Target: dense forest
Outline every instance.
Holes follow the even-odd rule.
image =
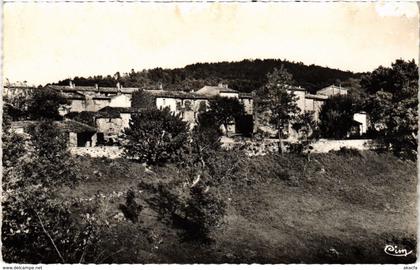
[[[221,82],[229,85],[229,87],[243,92],[250,92],[264,85],[266,78],[266,74],[270,72],[275,68],[283,67],[292,74],[296,84],[305,88],[309,91],[313,92],[329,85],[341,83],[343,87],[350,83],[349,78],[359,78],[362,74],[358,73],[314,65],[306,65],[301,62],[293,62],[285,60],[274,59],[254,60],[244,60],[237,62],[199,63],[185,66],[184,68],[167,69],[157,68],[139,71],[132,70],[128,73],[121,74],[119,71],[113,75],[103,76],[100,75],[86,78],[80,77],[72,78],[76,85],[92,86],[96,84],[100,86],[115,86],[118,81],[125,87],[137,87],[147,89],[155,89],[161,84],[165,90],[182,90],[187,91],[196,90],[206,85],[216,85]],[[61,85],[69,85],[69,78],[58,82]]]

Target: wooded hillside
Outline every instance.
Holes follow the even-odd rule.
[[[285,60],[275,59],[253,60],[244,60],[237,62],[199,63],[185,66],[184,68],[167,69],[157,68],[139,71],[130,70],[131,72],[122,74],[118,71],[112,76],[95,76],[86,78],[80,77],[72,78],[76,85],[84,85],[115,86],[118,80],[124,87],[138,87],[148,89],[156,89],[160,82],[165,90],[183,90],[185,91],[196,90],[206,85],[215,85],[221,82],[228,84],[232,88],[244,92],[250,92],[262,86],[265,82],[267,73],[272,71],[274,68],[284,66],[293,76],[297,84],[313,92],[334,83],[342,83],[342,86],[346,86],[346,81],[350,78],[359,78],[362,74],[314,65],[306,65],[301,62],[293,62]],[[66,79],[58,82],[61,85],[68,85],[70,79]]]

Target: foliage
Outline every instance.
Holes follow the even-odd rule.
[[[415,159],[417,155],[417,144],[418,114],[417,110],[418,104],[417,96],[418,88],[418,68],[414,60],[407,62],[402,60],[398,60],[389,68],[380,67],[363,78],[362,84],[371,95],[367,101],[365,107],[370,116],[371,121],[378,140],[384,149],[392,150],[396,155],[401,157]]]
[[[267,74],[267,83],[262,90],[262,92],[267,99],[268,107],[270,111],[270,116],[269,123],[275,126],[279,133],[279,137],[284,138],[287,134],[287,130],[289,126],[289,123],[295,119],[300,110],[297,105],[297,97],[292,93],[288,93],[288,87],[293,83],[293,79],[291,74],[284,69],[276,69],[271,73]]]
[[[137,203],[135,199],[135,194],[133,190],[128,190],[126,196],[126,203],[124,204],[120,204],[119,208],[123,213],[126,218],[130,220],[134,223],[137,223],[139,214],[142,210],[142,206]]]
[[[3,109],[5,109],[9,112],[6,113],[11,117],[11,119],[15,121],[27,119],[28,115],[27,109],[28,105],[28,101],[31,97],[30,95],[26,96],[22,95],[17,95],[19,96],[9,97],[4,97],[3,101],[4,103]]]
[[[209,101],[209,109],[208,113],[212,115],[218,126],[223,125],[226,131],[229,124],[237,118],[244,115],[245,112],[243,104],[240,103],[238,99],[234,98],[223,97],[217,96]]]
[[[197,124],[190,134],[190,139],[180,153],[182,157],[177,164],[181,172],[168,182],[163,182],[148,184],[143,182],[140,186],[148,191],[149,196],[146,200],[149,204],[159,215],[160,220],[180,230],[181,237],[185,239],[206,243],[210,241],[212,232],[220,225],[225,214],[225,202],[217,192],[217,183],[222,179],[215,179],[221,172],[212,173],[213,165],[216,157],[220,151],[220,140],[221,132],[217,123],[214,119],[214,114],[207,112],[202,112],[197,119]],[[229,171],[224,171],[225,175],[229,175]]]
[[[135,108],[139,108],[150,109],[155,107],[155,102],[154,97],[149,94],[144,90],[140,90],[133,93],[132,96],[131,106]]]
[[[268,123],[275,127],[277,131],[280,144],[279,150],[283,151],[282,141],[288,134],[289,124],[294,121],[300,110],[297,104],[297,97],[291,92],[289,93],[290,86],[294,83],[292,75],[283,68],[279,69],[275,69],[272,73],[267,74],[267,82],[258,92],[258,98],[256,101],[256,110],[262,124],[266,124]]]
[[[401,99],[409,97],[413,94],[412,91],[413,89],[417,89],[418,85],[418,68],[414,60],[406,61],[399,59],[392,63],[390,68],[380,66],[372,72],[367,74],[363,76],[360,83],[363,88],[370,94],[374,94],[380,91],[387,92],[392,94],[396,94]]]
[[[352,96],[344,95],[337,96],[332,96],[325,102],[321,108],[319,116],[319,127],[320,133],[322,137],[327,138],[342,139],[347,137],[350,131],[354,124],[353,116],[355,112],[357,112],[358,107],[356,105]]]
[[[220,142],[220,138],[222,134],[220,127],[215,119],[214,115],[210,112],[203,112],[198,115],[197,120],[197,124],[192,131],[191,136],[192,139],[191,142],[192,147],[198,147],[201,149],[196,151],[199,152],[206,150],[216,150],[220,149],[221,144]]]
[[[136,160],[140,162],[145,162],[150,165],[162,164],[168,161],[177,159],[178,153],[185,144],[187,140],[188,127],[186,123],[182,121],[181,117],[170,112],[169,108],[165,108],[161,110],[153,108],[132,115],[132,117],[129,123],[129,127],[124,130],[123,138],[125,139],[124,148],[124,153],[126,157]]]
[[[225,205],[214,189],[210,189],[202,181],[192,184],[185,180],[178,178],[166,183],[157,183],[147,184],[142,182],[139,188],[146,189],[149,195],[145,200],[153,210],[157,212],[161,221],[180,230],[182,239],[202,242],[208,242],[211,238],[212,231],[220,224],[225,213]]]
[[[28,103],[28,113],[31,119],[34,120],[48,119],[55,120],[59,120],[62,118],[59,113],[59,109],[61,105],[69,104],[65,97],[58,92],[49,88],[38,88],[34,93],[32,97]]]
[[[81,111],[83,112],[70,112],[65,115],[65,118],[71,119],[77,121],[94,127],[96,126],[95,121],[95,112],[85,111]]]
[[[295,121],[293,122],[292,127],[298,134],[298,138],[301,149],[301,150],[297,152],[308,152],[310,149],[310,143],[317,139],[319,137],[319,133],[318,126],[315,120],[314,121],[313,113],[311,112],[305,112],[303,113],[298,115]]]
[[[158,84],[162,83],[165,89],[172,90],[180,90],[187,91],[196,90],[206,85],[216,85],[220,82],[226,83],[232,88],[244,92],[250,92],[263,86],[266,82],[266,74],[273,71],[274,68],[279,68],[283,66],[293,75],[299,85],[305,87],[308,91],[313,92],[332,84],[338,79],[342,82],[342,86],[346,86],[345,83],[350,77],[359,77],[360,75],[348,71],[344,71],[313,65],[306,65],[300,62],[293,62],[285,60],[275,59],[256,59],[236,62],[199,63],[188,65],[183,68],[168,69],[156,68],[147,70],[137,71],[132,70],[127,73],[121,74],[118,72],[113,76],[94,76],[86,78],[80,77],[72,78],[76,85],[88,85],[93,86],[96,84],[103,86],[115,86],[118,81],[126,87],[137,87],[145,89],[156,89]],[[57,82],[61,85],[69,85],[69,79]]]
[[[42,122],[31,130],[31,136],[29,141],[6,129],[3,134],[3,187],[2,207],[3,211],[2,238],[4,259],[9,262],[28,263],[81,262],[93,253],[95,234],[93,212],[81,215],[77,219],[73,214],[72,200],[63,201],[58,195],[60,188],[64,186],[71,186],[78,181],[78,177],[73,170],[73,164],[65,149],[65,142],[51,122]]]

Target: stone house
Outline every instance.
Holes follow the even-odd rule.
[[[97,138],[96,132],[96,128],[90,126],[80,122],[68,119],[61,121],[53,121],[54,125],[68,136],[68,147],[87,147],[96,146]],[[11,123],[11,129],[17,133],[20,134],[28,135],[30,128],[38,123],[38,121],[15,121]]]
[[[138,90],[137,88],[123,88],[118,83],[117,87],[99,87],[98,85],[94,86],[76,86],[71,81],[69,86],[55,85],[47,85],[46,87],[59,92],[70,101],[70,105],[61,108],[60,113],[64,115],[69,112],[75,112],[90,111],[94,112],[108,106],[117,107],[131,107],[131,101],[132,93]]]
[[[9,85],[4,85],[2,95],[4,99],[10,99],[18,97],[27,97],[31,95],[37,88],[32,86],[21,85],[17,85],[7,84]]]
[[[127,107],[112,107],[108,106],[101,109],[95,113],[95,124],[97,129],[98,143],[101,144],[111,144],[118,141],[120,136],[125,128],[129,127],[129,123],[132,114],[141,111],[137,108]]]
[[[209,101],[217,96],[219,96],[238,99],[244,106],[246,115],[244,119],[249,122],[249,125],[253,126],[253,96],[249,93],[241,93],[228,87],[227,85],[220,84],[217,86],[206,86],[194,92],[173,91],[157,90],[144,90],[149,94],[155,98],[155,103],[157,108],[169,107],[170,111],[181,115],[184,120],[189,123],[191,128],[196,124],[197,116],[208,109],[209,105]],[[243,133],[238,123],[233,122],[228,125],[228,130],[223,132],[230,134]]]

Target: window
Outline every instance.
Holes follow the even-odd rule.
[[[186,100],[184,103],[185,109],[187,111],[192,111],[192,104],[190,100]]]
[[[181,101],[176,101],[176,109],[177,111],[181,111],[182,110],[182,106]]]
[[[200,101],[199,106],[199,107],[198,111],[201,112],[205,112],[207,110],[207,106],[206,101]]]

